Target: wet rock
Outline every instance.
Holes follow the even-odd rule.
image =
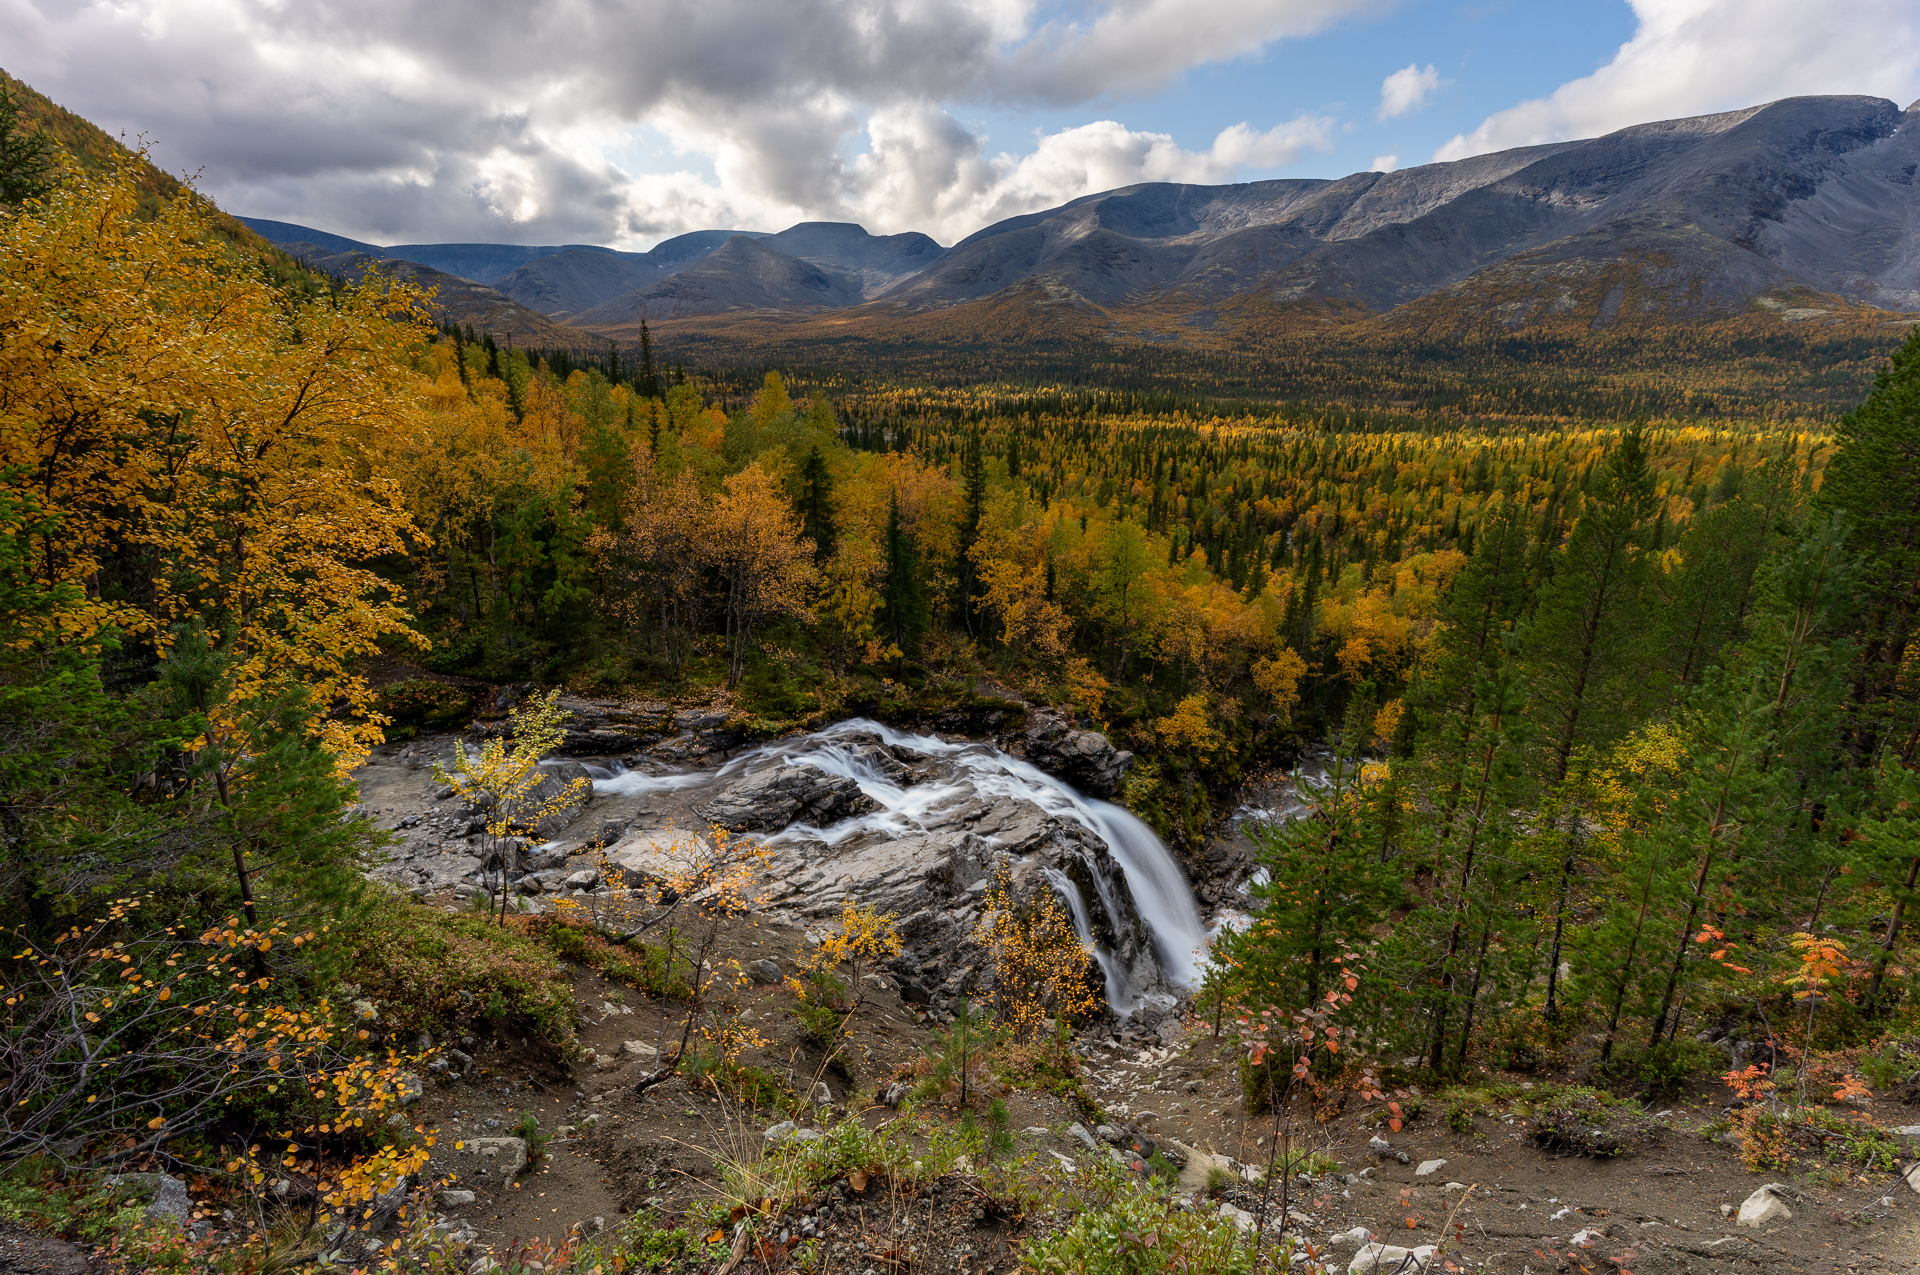
[[[784,765],[746,776],[698,809],[701,815],[733,831],[776,830],[795,822],[822,824],[873,809],[853,779],[806,766]]]
[[[591,777],[580,763],[569,760],[542,764],[540,779],[532,786],[519,804],[520,813],[513,822],[519,830],[540,837],[549,837],[571,825],[593,800]]]
[[[1030,713],[1023,742],[1027,759],[1039,768],[1066,780],[1088,795],[1102,797],[1113,795],[1133,758],[1131,753],[1118,749],[1101,733],[1074,728],[1066,718],[1057,713],[1040,710]]]

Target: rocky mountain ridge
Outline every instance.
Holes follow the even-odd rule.
[[[1382,315],[1434,297],[1508,315],[1515,322],[1569,304],[1567,280],[1608,275],[1595,326],[1641,311],[1685,319],[1738,313],[1762,296],[1808,290],[1890,310],[1920,309],[1920,110],[1870,96],[1798,97],[1726,113],[1633,126],[1607,135],[1334,180],[1287,179],[1220,186],[1145,182],[988,225],[946,250],[923,234],[875,236],[850,223],[804,223],[771,236],[706,230],[667,241],[644,255],[589,248],[499,248],[493,266],[523,256],[491,283],[506,296],[584,330],[616,337],[638,323],[754,312],[816,313],[863,308],[877,316],[954,306],[1037,288],[1052,301],[1111,309],[1145,305],[1199,312],[1226,302],[1331,305]],[[480,245],[413,245],[378,251],[448,268],[457,260],[481,262]],[[302,228],[249,221],[273,238]]]

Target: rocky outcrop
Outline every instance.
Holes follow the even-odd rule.
[[[730,786],[698,809],[703,816],[734,831],[776,830],[797,822],[819,825],[873,809],[853,779],[828,773],[810,766],[788,764],[752,774]]]
[[[1133,760],[1133,754],[1116,748],[1102,733],[1075,728],[1062,714],[1037,709],[1028,715],[1023,747],[1026,759],[1039,768],[1067,781],[1089,796],[1105,798],[1115,795],[1126,770]]]
[[[570,826],[594,800],[591,776],[579,762],[568,760],[542,763],[540,779],[527,791],[518,808],[525,816],[515,820],[515,830],[539,837],[550,837]]]

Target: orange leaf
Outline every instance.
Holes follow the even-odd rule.
[[[849,1184],[856,1193],[863,1193],[868,1183],[868,1176],[864,1170],[856,1170],[849,1175]]]

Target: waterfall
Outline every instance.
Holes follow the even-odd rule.
[[[852,780],[877,809],[821,827],[795,823],[769,839],[774,843],[812,841],[835,845],[865,831],[892,837],[928,832],[939,822],[935,814],[974,797],[1018,799],[1063,822],[1076,824],[1104,843],[1130,898],[1108,898],[1104,876],[1092,873],[1109,932],[1124,933],[1130,929],[1129,905],[1148,933],[1159,969],[1168,984],[1185,989],[1197,982],[1206,931],[1185,878],[1160,839],[1140,820],[1116,804],[1084,797],[1065,782],[989,745],[976,742],[949,743],[933,737],[902,732],[868,719],[848,719],[811,735],[774,741],[748,751],[705,775],[644,776],[632,771],[595,782],[596,790],[636,794],[734,778],[774,762],[808,766]],[[1067,874],[1049,867],[1044,877],[1066,903],[1081,939],[1092,941],[1112,1009],[1125,1016],[1140,1004],[1140,994],[1124,960],[1096,940],[1090,902]],[[949,776],[903,785],[862,744],[877,737],[887,745],[946,762]]]

